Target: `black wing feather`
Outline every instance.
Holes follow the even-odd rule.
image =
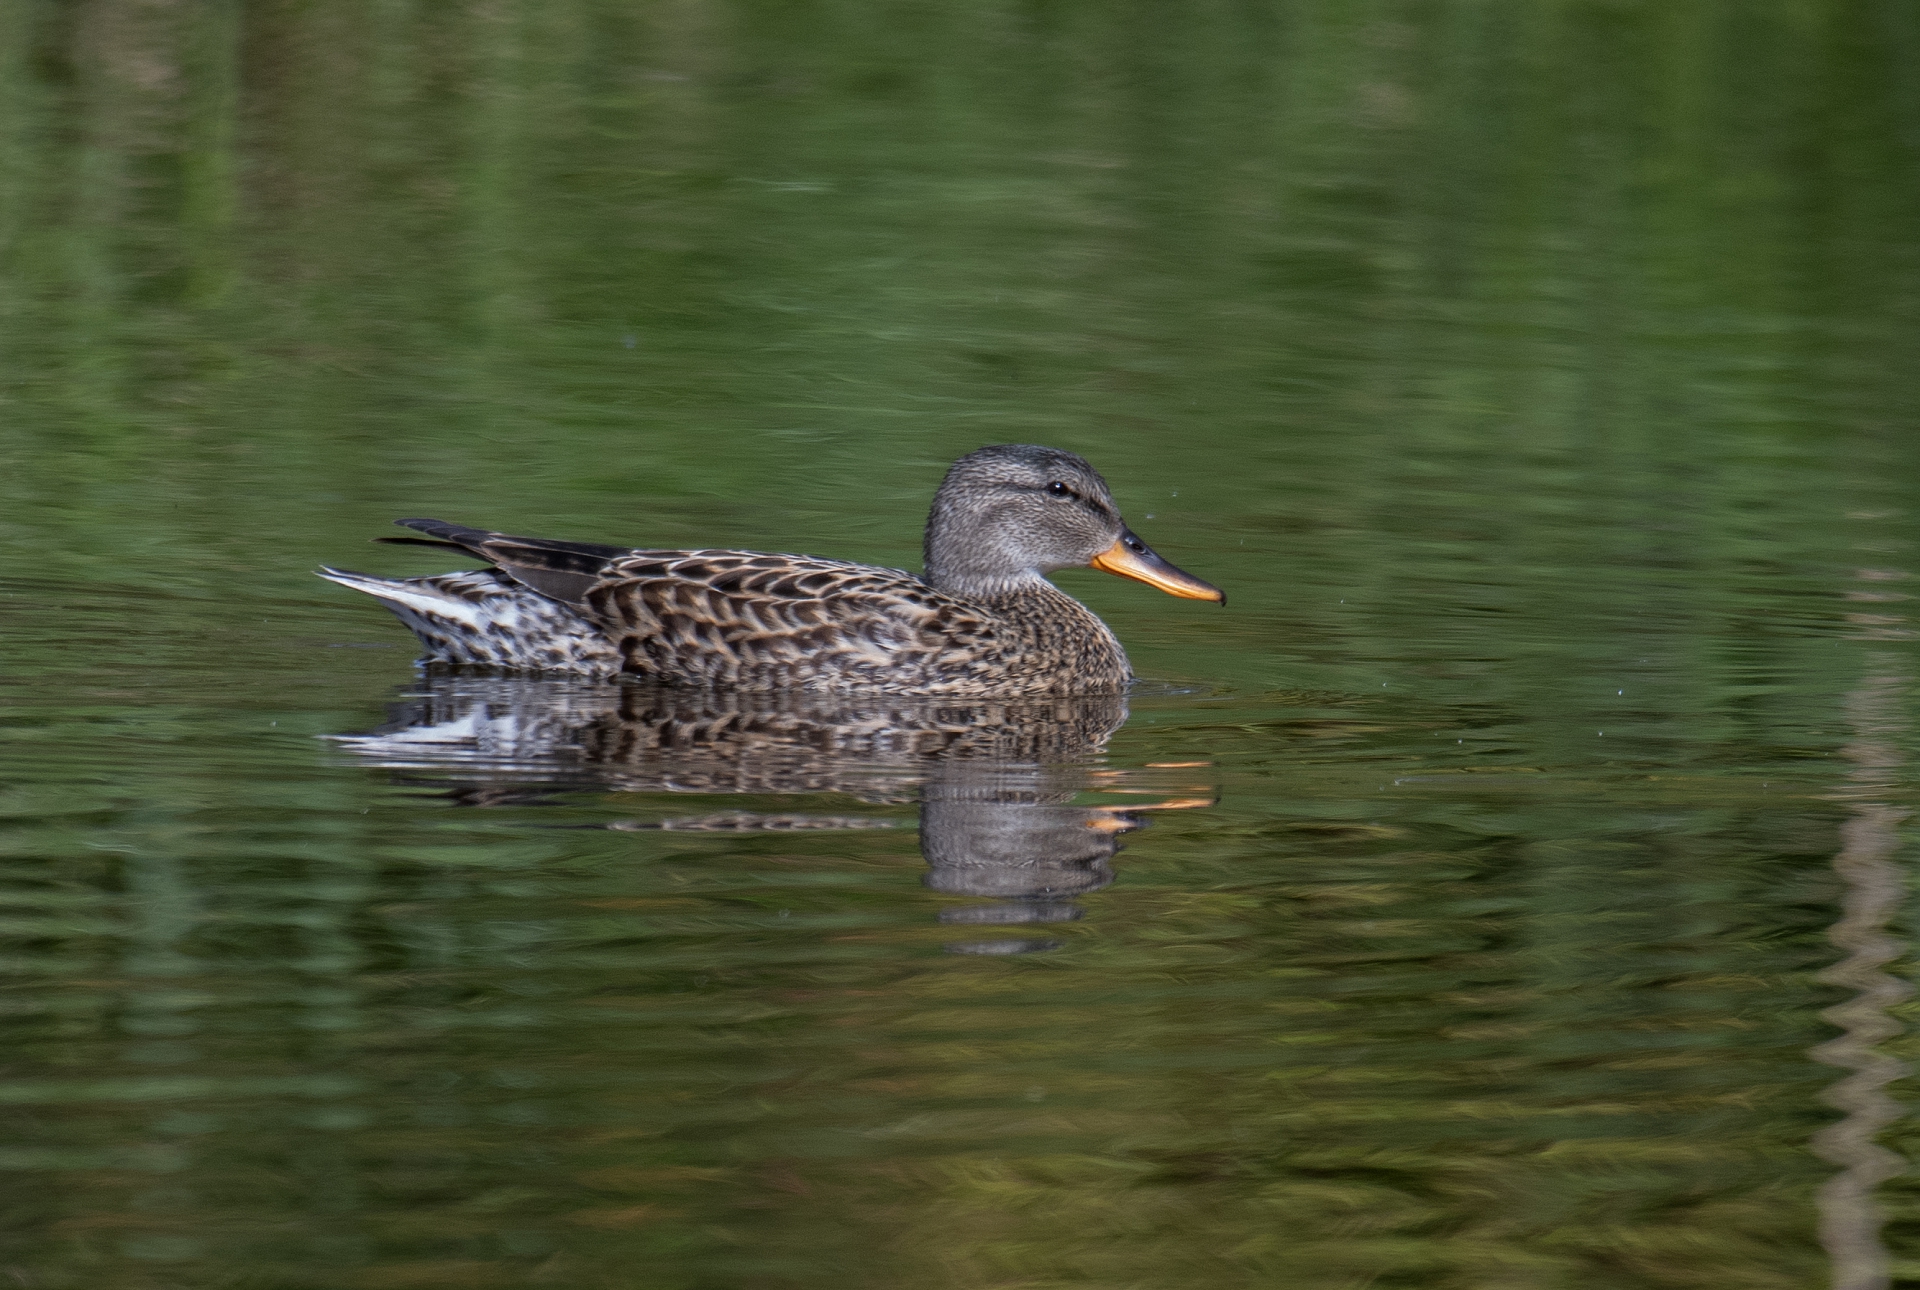
[[[446,550],[467,551],[465,547],[449,542],[423,538],[389,537],[379,537],[371,539],[374,543],[393,545],[403,545]]]
[[[634,548],[513,536],[428,518],[396,519],[395,524],[431,535],[490,562],[515,581],[548,598],[575,605],[583,604],[587,593],[611,562],[631,555]]]

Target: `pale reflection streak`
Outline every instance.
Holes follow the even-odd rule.
[[[1878,1185],[1905,1170],[1905,1158],[1877,1143],[1877,1134],[1905,1111],[1885,1090],[1907,1067],[1876,1047],[1902,1030],[1889,1009],[1912,992],[1910,984],[1881,970],[1903,954],[1906,945],[1886,931],[1906,892],[1898,864],[1899,826],[1911,812],[1888,802],[1902,762],[1899,739],[1907,727],[1899,712],[1909,679],[1893,657],[1878,654],[1869,659],[1868,676],[1850,695],[1846,706],[1853,739],[1842,752],[1854,764],[1838,797],[1849,807],[1833,866],[1843,885],[1841,916],[1829,930],[1829,939],[1846,957],[1819,974],[1820,981],[1854,990],[1852,997],[1821,1014],[1843,1034],[1811,1051],[1816,1060],[1851,1072],[1827,1089],[1823,1098],[1845,1116],[1813,1137],[1812,1148],[1820,1158],[1841,1168],[1817,1193],[1819,1236],[1831,1262],[1833,1290],[1879,1290],[1890,1285],[1889,1259],[1880,1233],[1884,1218],[1873,1196]],[[1850,614],[1849,619],[1865,640],[1908,636],[1887,614]],[[1892,600],[1886,593],[1853,592],[1849,600]],[[1863,570],[1861,581],[1889,581],[1886,571]]]

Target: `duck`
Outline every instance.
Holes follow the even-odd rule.
[[[727,549],[662,550],[524,537],[422,517],[394,522],[425,537],[380,538],[375,541],[449,549],[486,561],[485,569],[411,578],[387,578],[323,566],[318,576],[377,598],[416,634],[425,649],[424,662],[753,692],[802,691],[923,696],[1031,698],[1123,693],[1133,674],[1118,638],[1095,613],[1048,580],[1056,570],[1086,566],[1145,583],[1173,596],[1225,604],[1224,592],[1161,558],[1126,525],[1103,477],[1078,454],[1050,447],[1011,444],[984,447],[953,462],[935,493],[924,537],[924,574],[814,556]]]

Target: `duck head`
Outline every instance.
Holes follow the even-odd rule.
[[[1163,560],[1125,525],[1101,476],[1080,455],[1032,445],[1000,445],[979,449],[956,462],[947,473],[935,497],[926,532],[926,576],[929,584],[943,591],[976,596],[1006,594],[1062,568],[1091,567],[1139,580],[1175,596],[1225,603],[1224,592]]]

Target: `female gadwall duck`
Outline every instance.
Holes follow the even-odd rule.
[[[1147,583],[1173,595],[1224,603],[1224,593],[1161,559],[1124,524],[1100,475],[1080,456],[1042,446],[1004,445],[980,449],[952,465],[935,496],[925,535],[926,574],[806,556],[727,550],[653,550],[517,537],[430,519],[402,519],[397,524],[432,536],[381,541],[452,548],[491,562],[485,570],[397,580],[323,568],[321,576],[380,598],[426,645],[426,661],[610,677],[622,673],[674,684],[761,691],[789,689],[941,696],[1050,696],[1120,692],[1131,678],[1125,651],[1101,619],[1044,577],[1061,568],[1089,566]]]

